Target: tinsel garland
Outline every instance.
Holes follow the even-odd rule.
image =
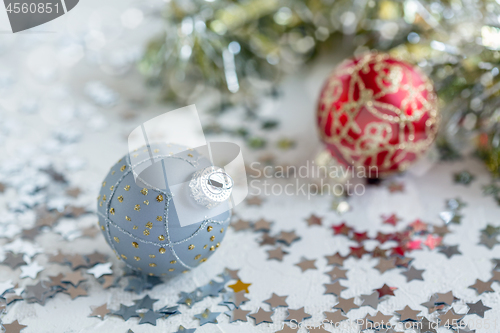
[[[334,35],[343,35],[361,52],[371,49],[380,49],[419,65],[433,80],[440,99],[444,125],[437,142],[442,159],[453,159],[470,150],[470,142],[475,142],[474,148],[495,177],[500,175],[500,112],[499,106],[500,86],[499,72],[500,48],[500,4],[494,0],[407,0],[403,1],[381,0],[253,0],[241,1],[219,0],[170,0],[162,14],[165,20],[165,33],[149,43],[139,68],[149,81],[160,85],[166,98],[185,103],[204,89],[215,89],[222,92],[223,102],[250,106],[258,96],[271,89],[283,75],[301,66],[313,58],[321,46],[334,39]]]

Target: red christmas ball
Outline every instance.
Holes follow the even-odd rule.
[[[428,77],[416,67],[383,53],[369,53],[362,56],[347,60],[337,67],[327,80],[321,92],[317,112],[317,120],[321,137],[333,156],[342,164],[356,168],[363,167],[367,177],[376,178],[405,170],[427,150],[434,140],[438,127],[439,119],[436,94]]]

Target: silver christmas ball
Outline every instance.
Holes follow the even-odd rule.
[[[163,144],[159,143],[139,149],[126,155],[115,164],[104,179],[98,200],[98,212],[99,224],[107,241],[118,257],[130,267],[151,275],[171,277],[190,270],[204,262],[219,248],[228,226],[231,215],[229,204],[220,197],[228,197],[226,191],[230,191],[232,185],[223,183],[227,178],[220,168],[213,167],[208,159],[196,151],[174,144]]]

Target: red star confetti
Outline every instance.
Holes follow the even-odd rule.
[[[427,246],[432,250],[434,249],[441,244],[442,238],[443,237],[429,235],[428,236],[424,243]]]
[[[422,222],[421,220],[417,219],[409,225],[413,230],[413,231],[417,233],[422,232],[427,230],[427,224]]]
[[[344,221],[342,224],[336,225],[332,225],[332,228],[334,232],[334,235],[342,234],[347,236],[352,229],[353,228],[347,227]]]
[[[420,250],[422,249],[421,245],[422,241],[421,239],[416,239],[411,241],[410,241],[406,243],[406,248],[411,251],[412,250]]]
[[[364,254],[369,253],[365,250],[364,246],[359,246],[361,247],[350,247],[351,252],[350,253],[351,256],[356,256],[354,257],[361,258]]]
[[[393,214],[389,216],[386,216],[382,215],[383,223],[386,224],[390,224],[394,226],[400,221],[402,220],[399,218],[394,214]]]
[[[388,295],[390,296],[394,296],[394,292],[392,292],[398,288],[394,287],[389,287],[389,286],[385,284],[380,288],[375,290],[379,293],[379,298],[381,298]]]
[[[358,232],[354,232],[353,236],[353,240],[359,243],[363,242],[364,241],[369,239],[368,235],[367,237],[367,232],[362,232],[364,233]]]

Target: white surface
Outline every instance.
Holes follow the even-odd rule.
[[[477,279],[488,280],[493,266],[488,259],[500,256],[498,247],[491,250],[479,245],[479,230],[489,223],[498,225],[499,208],[492,198],[482,196],[481,186],[489,183],[489,176],[479,161],[467,160],[462,162],[437,164],[420,177],[407,174],[399,178],[405,185],[405,192],[392,194],[384,187],[369,187],[363,196],[351,198],[352,211],[341,217],[329,210],[330,198],[320,196],[311,198],[278,196],[267,197],[262,207],[237,206],[236,213],[242,218],[255,221],[263,217],[274,222],[271,235],[295,229],[302,239],[285,250],[289,253],[282,262],[266,261],[269,246],[258,247],[258,233],[229,231],[220,249],[208,262],[195,271],[149,291],[150,297],[161,298],[154,308],[175,304],[180,290],[189,292],[215,278],[225,267],[240,269],[239,275],[244,282],[251,283],[249,301],[241,308],[254,311],[261,307],[270,309],[263,301],[275,293],[289,296],[287,301],[291,310],[303,307],[314,316],[307,322],[318,323],[322,320],[322,311],[329,311],[336,302],[333,295],[323,295],[323,284],[329,282],[324,256],[339,252],[346,255],[352,243],[342,236],[333,237],[329,225],[343,221],[360,231],[368,230],[371,237],[379,230],[389,232],[402,228],[417,218],[432,224],[440,224],[438,213],[444,209],[444,200],[459,196],[469,205],[463,209],[462,225],[451,225],[452,232],[442,240],[447,245],[459,244],[459,250],[464,254],[448,259],[435,251],[423,250],[410,253],[416,268],[425,269],[424,280],[407,283],[399,268],[382,274],[374,269],[378,259],[346,260],[348,280],[342,283],[350,288],[341,294],[346,298],[367,294],[386,283],[397,288],[396,295],[381,303],[378,309],[386,314],[408,305],[414,309],[424,310],[420,303],[427,301],[432,293],[452,290],[455,296],[471,303],[482,299],[485,305],[494,308],[486,312],[484,322],[500,319],[500,285],[495,282],[492,287],[497,292],[476,296],[476,291],[466,288]],[[96,22],[100,12],[92,14],[104,2],[87,0],[80,3],[70,14],[46,26],[55,33],[0,35],[3,53],[0,59],[0,78],[9,75],[14,82],[10,88],[0,91],[2,125],[11,124],[11,134],[0,136],[0,154],[2,161],[49,158],[58,168],[65,169],[69,160],[84,160],[85,166],[82,170],[67,174],[72,185],[80,187],[85,191],[75,202],[93,209],[100,184],[110,165],[127,151],[127,136],[134,127],[173,107],[146,103],[149,99],[140,77],[132,72],[124,76],[112,77],[104,73],[99,63],[105,53],[139,47],[156,29],[154,19],[134,30],[110,31],[106,45],[96,51],[95,44],[78,47],[78,39],[83,38],[89,22]],[[97,318],[88,318],[90,307],[108,303],[110,308],[117,309],[120,303],[130,305],[138,295],[115,288],[104,291],[93,278],[89,277],[89,296],[70,300],[69,296],[59,293],[44,306],[17,301],[1,319],[5,324],[17,320],[28,327],[22,333],[85,332],[125,333],[130,327],[134,332],[174,332],[180,324],[189,328],[198,326],[198,321],[192,316],[209,308],[213,311],[226,311],[226,307],[217,306],[221,298],[207,298],[190,308],[180,306],[182,314],[157,322],[157,326],[139,325],[137,317],[125,322],[120,317],[110,316],[103,321]],[[270,116],[282,119],[280,130],[271,134],[271,138],[292,137],[299,143],[296,149],[284,153],[278,152],[277,161],[284,164],[303,165],[319,148],[314,121],[315,98],[323,80],[337,62],[325,59],[314,67],[305,69],[283,83],[285,95],[281,100],[268,102],[263,105]],[[90,254],[95,250],[112,255],[101,234],[94,239],[78,238],[70,242],[52,231],[38,237],[37,242],[44,252],[34,260],[47,268],[38,276],[44,278],[62,272],[69,273],[69,267],[48,262],[48,255],[59,249],[66,253]],[[120,94],[120,104],[110,109],[95,107],[83,94],[84,83],[96,79],[101,80]],[[274,332],[278,327],[264,324],[255,327],[252,322],[228,324],[228,318],[221,314],[218,325],[205,325],[196,332]],[[82,133],[82,140],[55,153],[44,150],[55,129],[74,129]],[[19,280],[20,268],[13,271],[8,266],[0,266],[0,282],[11,279],[23,286],[37,282],[28,278]],[[478,177],[469,187],[453,184],[451,173],[467,169]],[[106,2],[107,9],[118,14],[110,17],[110,22],[118,22],[130,2]],[[30,99],[38,100],[40,108],[34,115],[18,111],[23,102]],[[295,265],[303,257],[316,260],[318,270],[302,272]],[[380,215],[394,213],[403,218],[396,228],[381,224]],[[5,212],[7,202],[16,201],[16,193],[9,188],[0,198],[0,212]],[[304,220],[312,213],[323,217],[323,227],[308,227]],[[34,215],[16,216],[16,223],[23,228],[30,228],[34,222]],[[75,221],[79,227],[95,224],[95,216],[87,215]],[[362,318],[367,311],[376,312],[365,308],[350,311],[349,318]],[[68,51],[60,46],[66,42],[76,47],[71,50],[82,57],[65,57]],[[133,108],[140,109],[137,117],[127,120],[120,116]],[[279,308],[272,318],[279,323],[285,318],[285,308]],[[238,117],[230,113],[222,121],[236,123]],[[461,302],[455,304],[456,312],[465,312],[466,306]],[[246,163],[257,158],[256,153],[245,154]],[[121,263],[112,258],[114,269],[121,267]],[[140,107],[132,106],[131,101],[143,101]],[[377,242],[368,242],[365,247],[372,249]],[[479,317],[469,315],[465,321]],[[0,239],[2,246],[6,245],[6,239]],[[494,331],[478,329],[485,333]]]

